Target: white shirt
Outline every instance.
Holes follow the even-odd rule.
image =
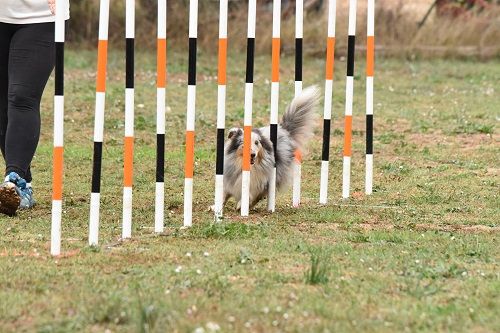
[[[48,0],[0,0],[0,22],[14,24],[25,24],[38,23],[55,22],[55,16],[51,11],[49,5]],[[65,19],[69,19],[69,0],[61,0],[57,0],[55,4],[60,4],[65,1],[66,9]]]

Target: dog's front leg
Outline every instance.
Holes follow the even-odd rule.
[[[250,205],[249,209],[253,209],[255,205],[256,205],[259,200],[259,198],[257,197],[250,196]]]
[[[224,208],[227,202],[231,197],[232,196],[228,193],[224,193],[224,199],[223,203],[222,208]]]
[[[249,209],[252,209],[259,200],[259,197],[254,197],[251,192],[249,195]],[[240,210],[241,208],[241,199],[237,204],[237,210]]]
[[[266,189],[259,194],[260,195],[254,196],[256,197],[251,196],[250,199],[251,204],[250,205],[250,209],[253,209],[258,202],[263,199],[266,195],[267,191],[267,186]]]
[[[224,209],[227,202],[231,197],[231,195],[229,193],[225,192],[224,195],[224,199],[222,205],[222,207],[220,208]],[[214,211],[212,212],[218,213],[215,210],[215,204],[209,207],[209,211]]]

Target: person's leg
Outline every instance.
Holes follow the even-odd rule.
[[[45,86],[54,66],[55,57],[54,28],[54,23],[41,23],[39,24],[31,24],[23,26],[16,31],[11,40],[8,69],[8,121],[5,142],[6,173],[15,172],[21,177],[25,178],[27,182],[31,182],[30,165],[38,143],[40,132],[40,102]]]
[[[0,150],[3,156],[5,156],[5,138],[8,118],[7,117],[7,108],[8,104],[7,100],[8,86],[8,64],[10,45],[14,27],[13,25],[4,23],[0,23]]]
[[[16,25],[0,23],[0,151],[5,160],[5,142],[8,117],[8,65],[11,40]],[[8,216],[14,215],[20,204],[20,197],[16,192],[15,187],[10,186],[9,182],[0,182],[0,213],[10,215]]]

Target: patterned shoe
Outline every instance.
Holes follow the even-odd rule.
[[[33,208],[36,204],[36,200],[34,199],[33,190],[31,186],[27,186],[23,192],[23,194],[21,197],[20,208],[23,209],[28,209]]]
[[[15,172],[11,172],[6,178],[8,177],[8,181],[16,185],[16,191],[20,198],[19,208],[24,209],[28,209],[33,207],[36,203],[36,202],[33,196],[33,191],[32,187],[27,185],[26,180],[22,178]]]

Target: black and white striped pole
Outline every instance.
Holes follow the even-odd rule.
[[[62,213],[63,168],[64,114],[64,54],[65,32],[65,23],[66,1],[56,1],[55,34],[55,83],[54,106],[54,126],[53,149],[53,181],[52,200],[51,223],[51,246],[50,251],[53,256],[61,255],[61,235]]]

